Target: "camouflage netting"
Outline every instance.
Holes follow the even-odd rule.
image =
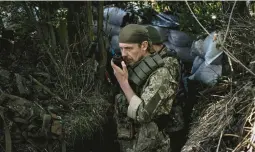
[[[255,129],[254,110],[255,106],[254,81],[255,75],[251,71],[255,69],[254,67],[255,53],[254,55],[255,47],[255,30],[254,28],[255,22],[254,18],[233,18],[231,22],[228,35],[225,44],[225,50],[230,52],[233,55],[230,63],[226,54],[225,68],[224,69],[226,74],[220,79],[218,84],[212,88],[202,89],[203,91],[199,92],[198,104],[193,108],[193,116],[194,120],[186,143],[181,152],[204,152],[215,151],[219,152],[234,151],[244,151],[249,150],[250,152],[254,151],[255,133]],[[244,68],[244,66],[252,70],[250,71]],[[227,23],[225,23],[226,26],[222,29],[227,29]]]

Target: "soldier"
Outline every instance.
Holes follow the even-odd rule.
[[[193,106],[191,102],[191,100],[195,100],[189,94],[196,94],[191,92],[189,93],[185,92],[188,91],[184,89],[184,84],[182,79],[181,78],[185,72],[185,68],[183,63],[179,61],[179,65],[173,65],[176,67],[182,67],[179,72],[179,78],[178,82],[179,82],[178,90],[176,94],[176,97],[173,103],[172,109],[170,115],[170,119],[171,119],[168,124],[166,129],[168,134],[169,134],[171,141],[171,150],[175,152],[176,151],[180,151],[182,147],[185,143],[186,141],[186,137],[188,132],[190,119],[191,111]],[[151,40],[153,49],[154,49],[155,53],[158,53],[163,59],[165,63],[165,67],[167,67],[170,71],[172,68],[174,59],[175,60],[177,60],[175,55],[169,53],[167,52],[172,52],[174,51],[169,51],[167,47],[164,45],[161,37],[157,29],[152,26],[148,26],[146,27],[149,33],[149,36]],[[165,57],[168,56],[167,58]]]
[[[111,63],[116,78],[122,90],[123,93],[116,95],[115,114],[117,125],[117,131],[119,140],[122,147],[122,151],[127,152],[168,152],[170,149],[170,137],[165,133],[166,123],[164,118],[169,116],[175,96],[178,85],[177,76],[178,78],[178,64],[177,60],[171,60],[172,69],[170,70],[164,66],[164,60],[156,53],[151,54],[152,50],[151,46],[151,42],[148,34],[148,30],[143,26],[135,24],[129,24],[120,31],[119,38],[119,45],[121,49],[121,53],[124,61],[120,62],[122,67],[119,67],[112,62]],[[169,58],[169,62],[171,57],[164,57]]]
[[[152,26],[148,26],[145,28],[147,28],[151,42],[152,42],[152,47],[154,52],[159,53],[159,54],[162,58],[166,58],[165,57],[168,56],[172,58],[168,58],[166,59],[170,59],[170,62],[166,60],[164,60],[165,62],[165,66],[169,68],[170,69],[172,69],[172,60],[176,60],[176,55],[168,53],[170,52],[172,53],[175,51],[169,51],[167,47],[164,45],[161,37],[159,31],[158,33],[157,29]],[[180,64],[176,65],[178,67],[179,65]]]
[[[155,52],[159,52],[164,49],[166,49],[165,45],[164,45],[161,37],[160,34],[157,29],[152,26],[148,26],[145,28],[147,28],[150,39],[152,43],[152,46]]]

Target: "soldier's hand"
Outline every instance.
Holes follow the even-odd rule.
[[[122,66],[122,69],[113,63],[113,61],[111,61],[111,65],[113,69],[114,73],[115,76],[120,85],[121,85],[128,82],[128,71],[126,65],[124,61],[121,62]]]

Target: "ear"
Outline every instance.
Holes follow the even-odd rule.
[[[143,41],[141,45],[141,49],[144,51],[146,51],[148,47],[148,41]]]

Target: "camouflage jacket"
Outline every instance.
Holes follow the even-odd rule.
[[[164,46],[158,53],[163,59],[165,64],[164,67],[166,67],[170,72],[171,73],[176,73],[175,78],[176,81],[177,79],[178,87],[179,87],[180,83],[181,75],[181,66],[179,62],[175,56],[170,55],[166,52],[169,52],[168,48],[164,45]],[[174,100],[174,101],[170,115],[170,120],[168,124],[167,129],[168,132],[172,132],[180,130],[184,127],[184,121],[182,108],[178,102],[178,100]],[[176,91],[179,89],[181,88],[179,88],[176,90]]]
[[[168,68],[168,71],[169,69],[171,73],[176,73],[175,78],[177,80],[178,80],[180,71],[179,72],[180,68],[180,65],[177,59],[173,57],[169,56],[167,52],[169,52],[168,48],[165,45],[158,53],[163,59],[165,64],[164,67]],[[175,70],[177,71],[172,71]]]
[[[130,118],[125,118],[128,112],[131,107],[136,107],[134,116],[130,117],[137,123],[140,124],[152,121],[158,119],[162,115],[168,115],[171,110],[172,104],[175,98],[175,94],[178,86],[178,74],[179,65],[177,60],[171,57],[167,56],[163,58],[164,63],[165,63],[163,67],[158,68],[150,74],[146,81],[140,88],[139,94],[137,91],[135,91],[137,96],[135,96],[131,99],[129,106],[126,100],[124,95],[120,95],[116,96],[117,103],[115,112],[116,111],[115,115],[118,115],[119,119],[117,119],[117,123],[125,122],[124,119],[126,120]],[[137,90],[134,87],[133,90]],[[127,127],[126,125],[123,126]]]
[[[160,67],[151,74],[144,85],[143,86],[141,90],[141,92],[138,96],[140,97],[133,97],[130,102],[129,106],[133,104],[131,103],[139,102],[140,99],[140,103],[137,110],[136,115],[136,117],[132,118],[141,123],[145,122],[149,122],[153,120],[153,119],[157,119],[160,115],[167,115],[170,113],[173,101],[175,97],[175,92],[177,88],[178,84],[175,78],[177,73],[176,74],[175,70],[170,71],[165,67]]]
[[[117,101],[115,105],[115,117],[117,121],[117,133],[119,139],[129,139],[127,140],[120,140],[121,149],[128,152],[139,152],[145,150],[149,152],[160,151],[165,152],[169,151],[170,141],[169,137],[163,132],[169,132],[178,130],[180,123],[175,123],[176,115],[171,119],[171,113],[179,115],[180,108],[172,108],[176,93],[178,84],[179,65],[177,59],[167,56],[163,58],[164,65],[154,70],[148,77],[144,84],[135,88],[134,86],[132,87],[136,94],[136,96],[133,96],[129,105],[126,99],[124,94],[118,94],[115,100]],[[159,122],[168,122],[162,128]],[[167,118],[162,120],[162,117]],[[134,114],[129,114],[130,112]]]

